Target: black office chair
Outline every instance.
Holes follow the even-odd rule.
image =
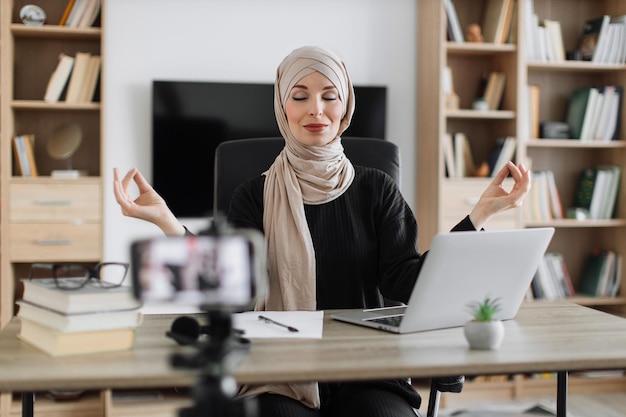
[[[272,137],[270,138],[260,138],[236,140],[221,143],[217,148],[215,153],[214,192],[214,213],[227,213],[232,195],[236,187],[247,179],[258,176],[272,164],[284,146],[284,139],[280,137]],[[377,168],[387,173],[398,183],[400,182],[400,160],[398,148],[395,144],[384,140],[365,138],[342,138],[342,143],[346,154],[353,164]]]
[[[214,198],[214,213],[227,213],[232,195],[237,186],[248,179],[259,175],[268,169],[284,146],[284,139],[280,137],[256,138],[228,141],[221,143],[217,148],[215,153]],[[400,185],[400,160],[399,149],[394,143],[379,139],[344,137],[342,141],[345,153],[353,164],[380,169],[390,175]],[[427,413],[427,417],[437,417],[441,392],[461,392],[464,384],[464,376],[432,378]],[[392,300],[382,300],[387,305],[394,304]]]

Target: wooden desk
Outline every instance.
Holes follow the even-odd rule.
[[[569,303],[552,302],[525,304],[515,319],[505,323],[506,338],[498,351],[470,351],[460,328],[402,335],[397,335],[337,322],[326,317],[322,340],[253,340],[250,352],[233,374],[240,383],[359,380],[390,378],[538,372],[543,371],[560,371],[566,377],[566,370],[626,368],[626,320],[588,308]],[[0,391],[11,392],[57,389],[86,389],[188,386],[195,382],[194,372],[171,369],[168,357],[174,352],[192,352],[192,348],[178,346],[163,335],[173,320],[173,316],[149,316],[138,330],[137,344],[132,351],[82,355],[58,358],[49,357],[16,338],[20,320],[14,319],[0,334]],[[566,386],[566,378],[561,383],[561,409],[564,414]]]

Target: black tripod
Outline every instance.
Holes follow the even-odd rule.
[[[208,339],[195,345],[198,349],[197,353],[193,355],[174,354],[171,358],[171,365],[176,368],[199,369],[200,373],[197,381],[192,390],[193,406],[179,410],[179,417],[256,417],[258,413],[256,400],[252,398],[240,399],[234,399],[237,389],[237,384],[230,372],[244,357],[250,348],[247,341],[233,335],[231,314],[224,311],[207,311],[207,315],[209,324],[207,328]]]

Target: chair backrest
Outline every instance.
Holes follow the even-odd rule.
[[[228,210],[232,195],[236,187],[248,179],[259,175],[268,169],[284,146],[284,139],[280,137],[272,137],[268,138],[257,138],[227,141],[219,144],[215,152],[214,199],[214,213],[221,213],[225,214]],[[388,174],[399,184],[400,180],[400,159],[398,147],[394,143],[379,139],[343,137],[342,142],[345,153],[354,165],[358,165],[380,169]]]

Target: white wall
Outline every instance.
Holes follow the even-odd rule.
[[[105,176],[105,260],[123,260],[128,258],[128,246],[133,240],[161,234],[154,226],[123,216],[113,197],[112,186],[112,167],[118,167],[123,173],[135,165],[150,179],[151,175],[151,80],[156,79],[267,82],[273,82],[277,64],[292,50],[303,45],[317,45],[335,50],[346,63],[355,84],[380,84],[388,86],[387,138],[399,145],[402,155],[402,192],[412,207],[414,202],[414,176],[416,91],[416,0],[320,0],[316,2],[292,0],[107,0],[104,15],[107,27],[104,42],[104,126],[106,147],[104,156]],[[183,223],[199,226],[193,219],[185,219]],[[203,190],[188,190],[199,194]]]

